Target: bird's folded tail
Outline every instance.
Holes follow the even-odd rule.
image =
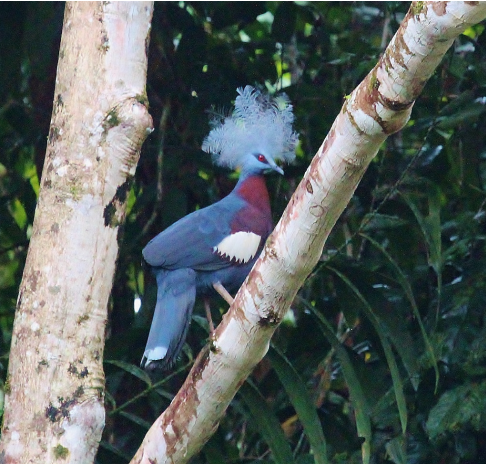
[[[153,369],[158,368],[165,369],[170,368],[177,358],[184,344],[189,326],[196,295],[196,272],[191,269],[179,269],[170,271],[164,270],[155,270],[154,272],[157,282],[157,300],[148,339],[141,364],[142,368]]]

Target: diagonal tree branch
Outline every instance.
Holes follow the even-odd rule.
[[[217,427],[218,423],[239,387],[267,351],[270,339],[300,287],[319,259],[329,233],[347,204],[370,162],[387,136],[403,128],[409,118],[415,100],[456,37],[468,27],[486,18],[486,3],[474,2],[415,2],[411,7],[383,56],[375,67],[346,100],[328,135],[317,153],[259,259],[216,332],[212,344],[200,353],[185,383],[168,408],[156,421],[146,436],[132,463],[185,463],[198,452]]]

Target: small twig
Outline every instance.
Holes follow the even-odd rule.
[[[150,386],[140,393],[136,395],[121,405],[117,407],[108,413],[109,416],[112,416],[124,409],[125,409],[130,405],[135,402],[147,395],[151,391],[161,386],[172,378],[185,370],[193,364],[193,361],[190,361],[183,366],[172,373],[168,375],[161,380],[157,382]]]

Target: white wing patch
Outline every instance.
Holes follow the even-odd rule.
[[[213,252],[218,253],[221,257],[233,260],[233,259],[240,263],[247,263],[254,257],[259,247],[261,238],[260,236],[254,233],[250,232],[239,231],[226,237],[217,245],[213,248]]]

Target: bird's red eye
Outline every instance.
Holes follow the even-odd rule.
[[[262,162],[266,162],[267,161],[264,155],[260,154],[259,154],[257,158],[258,160],[258,161]]]

